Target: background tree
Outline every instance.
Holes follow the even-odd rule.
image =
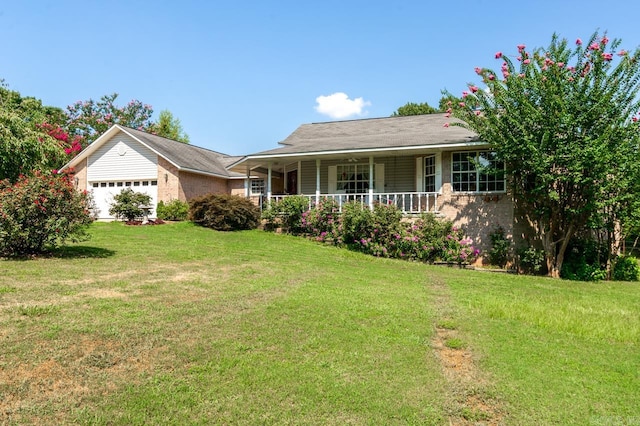
[[[515,61],[499,52],[494,56],[502,62],[500,74],[488,68],[475,68],[487,88],[487,92],[472,84],[452,106],[452,114],[465,122],[461,125],[474,131],[490,144],[505,165],[509,184],[518,210],[528,222],[544,248],[549,276],[559,276],[567,246],[572,237],[592,224],[610,226],[628,212],[632,200],[637,197],[639,138],[638,122],[640,78],[640,49],[630,52],[619,50],[620,42],[595,33],[586,44],[579,39],[572,48],[566,40],[553,36],[548,48],[528,51],[524,45],[519,45]]]
[[[409,102],[406,104],[398,108],[397,111],[393,112],[391,116],[393,117],[400,116],[408,116],[428,114],[433,114],[439,111],[426,103],[417,103]]]
[[[160,136],[177,141],[185,143],[190,143],[189,136],[184,132],[180,120],[174,117],[172,113],[167,110],[161,111],[157,122],[153,124],[151,131],[157,135]]]
[[[67,107],[67,119],[66,128],[71,137],[80,136],[82,148],[87,146],[114,124],[118,124],[143,131],[151,131],[153,127],[152,117],[153,111],[152,107],[137,100],[131,100],[127,105],[120,107],[115,104],[118,93],[103,96],[98,102],[91,99],[84,101],[79,101]]]
[[[18,92],[10,90],[4,85],[0,85],[0,180],[7,179],[13,183],[22,174],[29,174],[35,170],[49,170],[58,167],[65,162],[64,144],[51,136],[41,126],[43,122],[63,120],[62,110],[56,108],[43,106],[40,100],[22,97]]]

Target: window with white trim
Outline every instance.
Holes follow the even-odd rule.
[[[261,195],[265,193],[265,180],[263,179],[252,179],[251,182],[251,194],[254,195]]]
[[[424,173],[425,185],[425,192],[436,192],[436,155],[431,155],[424,158],[424,165],[425,169]]]
[[[496,159],[496,153],[491,151],[466,151],[452,153],[452,183],[454,191],[467,192],[505,192],[505,186],[504,163]]]
[[[348,194],[353,193],[367,193],[369,189],[370,168],[369,164],[346,164],[336,166],[337,173],[336,188],[339,193],[343,192]],[[373,186],[375,189],[375,169],[374,167]]]

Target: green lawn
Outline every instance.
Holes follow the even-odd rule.
[[[261,232],[219,233],[184,223],[150,227],[127,227],[118,223],[96,223],[90,241],[64,249],[55,256],[33,260],[0,260],[0,424],[451,424],[640,424],[640,285],[627,283],[588,284],[469,271],[374,258],[292,237]]]

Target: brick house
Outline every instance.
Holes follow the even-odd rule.
[[[488,234],[498,225],[504,228],[508,236],[514,237],[514,205],[507,191],[503,164],[497,160],[486,142],[479,140],[476,134],[457,126],[449,126],[450,119],[443,114],[365,119],[307,124],[302,125],[284,140],[278,148],[249,155],[233,164],[229,169],[249,176],[259,170],[267,174],[264,184],[264,200],[277,200],[290,194],[305,195],[309,200],[310,206],[322,198],[329,197],[341,204],[348,201],[355,201],[372,206],[376,202],[394,204],[409,216],[428,211],[452,220],[456,226],[461,226],[477,245],[485,249],[489,247]]]

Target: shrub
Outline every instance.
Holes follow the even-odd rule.
[[[613,280],[620,281],[640,281],[640,266],[637,259],[632,256],[620,256],[616,261],[613,270]]]
[[[283,231],[293,234],[301,234],[305,232],[305,227],[303,224],[303,213],[309,209],[309,202],[306,197],[298,195],[284,197],[281,201],[273,202],[267,208],[263,210],[262,218],[266,220],[266,225],[267,229],[274,229],[281,227]]]
[[[114,202],[110,205],[109,213],[119,219],[123,219],[130,221],[143,217],[144,211],[138,206],[145,205],[149,205],[151,202],[151,196],[147,194],[136,192],[130,188],[126,188],[118,194],[114,195]]]
[[[306,211],[302,214],[302,225],[308,235],[314,237],[320,242],[331,241],[335,244],[339,244],[343,241],[339,234],[340,216],[338,203],[334,200],[330,198],[326,198],[321,200],[313,209]]]
[[[89,210],[89,198],[87,193],[77,191],[71,182],[71,176],[47,175],[36,171],[32,177],[20,176],[14,185],[8,180],[0,181],[0,254],[4,256],[16,256],[41,253],[64,244],[68,240],[75,242],[89,238],[86,229],[92,221]]]
[[[521,248],[517,251],[519,266],[523,273],[534,275],[540,274],[544,272],[545,260],[545,255],[543,250],[529,246]]]
[[[175,199],[165,204],[162,200],[158,203],[156,211],[158,218],[164,220],[179,221],[183,221],[187,219],[189,210],[189,206],[187,202],[185,202]]]
[[[350,202],[343,205],[341,217],[341,229],[342,241],[349,246],[356,244],[367,245],[363,243],[370,239],[374,231],[374,227],[373,214],[368,207],[356,202]]]
[[[560,276],[565,279],[581,281],[597,281],[605,279],[607,276],[605,264],[608,256],[608,249],[593,239],[574,239],[569,244],[565,253],[565,258],[562,267]]]
[[[234,195],[222,194],[209,194],[193,199],[189,204],[189,219],[198,225],[209,228],[221,231],[229,231],[255,229],[259,225],[260,215],[258,207],[246,198]]]
[[[510,240],[506,237],[504,228],[497,226],[492,233],[489,234],[492,246],[488,253],[488,259],[491,264],[504,268],[508,262],[509,256]]]

